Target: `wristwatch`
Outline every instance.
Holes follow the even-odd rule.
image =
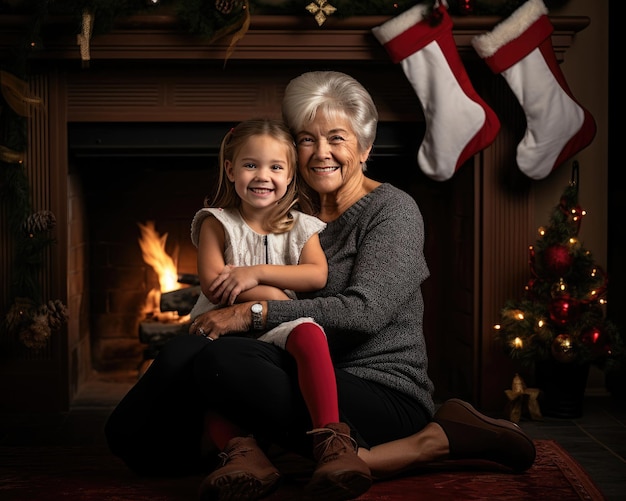
[[[253,329],[255,330],[263,330],[263,307],[261,303],[256,303],[251,306]]]

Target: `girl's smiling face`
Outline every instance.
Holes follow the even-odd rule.
[[[242,202],[242,209],[251,208],[261,210],[273,207],[285,194],[289,185],[293,179],[292,165],[290,167],[287,147],[278,140],[268,135],[256,135],[249,138],[232,161],[225,161],[225,169],[228,179],[234,183],[235,190]]]

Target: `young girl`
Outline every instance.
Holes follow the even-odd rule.
[[[198,271],[203,292],[191,313],[193,320],[191,331],[212,340],[211,333],[197,316],[209,309],[237,302],[295,298],[295,293],[321,289],[327,282],[327,262],[319,241],[319,234],[326,226],[321,220],[293,209],[296,202],[296,148],[289,130],[280,120],[254,119],[242,122],[226,134],[220,148],[220,174],[217,192],[212,202],[196,213],[192,223],[192,240],[198,249]],[[369,468],[357,457],[347,424],[340,423],[335,375],[324,330],[310,318],[301,318],[280,325],[258,338],[286,349],[296,360],[299,386],[311,418],[314,447],[313,455],[319,463],[309,487],[310,492],[323,492],[334,482],[333,474],[341,475],[344,485],[348,477],[353,477],[354,489],[360,493],[368,489],[371,482]],[[202,499],[226,499],[239,485],[246,490],[245,500],[264,496],[279,484],[279,472],[259,450],[255,440],[234,424],[214,413],[208,413],[205,422],[206,438],[222,452],[223,464],[204,480],[201,489]],[[255,310],[262,305],[258,303],[252,307],[253,324],[262,324],[262,311]],[[245,469],[239,464],[245,460]],[[251,462],[257,466],[250,470]]]
[[[202,287],[202,293],[190,314],[192,320],[212,308],[237,302],[273,299],[296,299],[295,293],[317,290],[325,286],[327,278],[327,261],[319,241],[319,233],[327,226],[321,220],[293,209],[297,201],[296,164],[296,150],[292,137],[281,121],[254,119],[243,122],[228,132],[222,141],[219,157],[220,172],[217,190],[212,202],[205,201],[205,207],[196,213],[192,223],[191,237],[198,250],[198,270]],[[308,318],[297,320],[262,337],[284,348],[288,332],[298,324],[313,319]],[[212,340],[202,327],[197,326],[200,334]]]

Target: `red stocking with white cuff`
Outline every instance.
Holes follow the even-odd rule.
[[[509,85],[522,107],[526,116],[527,128],[524,136],[517,148],[517,163],[520,170],[529,177],[536,180],[545,178],[556,168],[584,148],[593,140],[597,128],[592,115],[575,100],[556,59],[551,40],[553,27],[547,16],[548,11],[542,0],[528,0],[490,32],[472,38],[472,44],[479,55],[494,73],[501,73]]]
[[[500,123],[496,115],[478,95],[472,85],[458,53],[452,33],[452,21],[443,2],[437,2],[431,15],[429,5],[418,4],[372,30],[373,34],[384,47],[394,63],[399,63],[418,96],[425,116],[426,132],[417,154],[418,165],[424,173],[433,180],[442,181],[449,180],[466,160],[493,142],[500,128]]]

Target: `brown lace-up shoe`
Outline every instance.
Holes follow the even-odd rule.
[[[245,501],[259,499],[269,494],[278,487],[280,476],[279,472],[271,463],[260,448],[253,437],[237,437],[230,440],[221,454],[222,464],[203,480],[199,490],[199,497],[201,501]]]
[[[341,423],[332,423],[323,428],[313,429],[307,434],[313,434],[314,444],[313,454],[317,462],[317,466],[309,483],[305,488],[305,494],[310,499],[329,501],[337,501],[353,499],[367,491],[372,483],[371,472],[366,463],[358,457],[356,441],[351,437],[348,425]]]
[[[433,417],[433,421],[441,426],[448,437],[450,450],[450,459],[471,459],[486,460],[498,463],[520,473],[531,467],[536,457],[536,449],[531,439],[513,422],[503,419],[492,419],[478,412],[468,403],[458,399],[450,399],[442,404]]]

